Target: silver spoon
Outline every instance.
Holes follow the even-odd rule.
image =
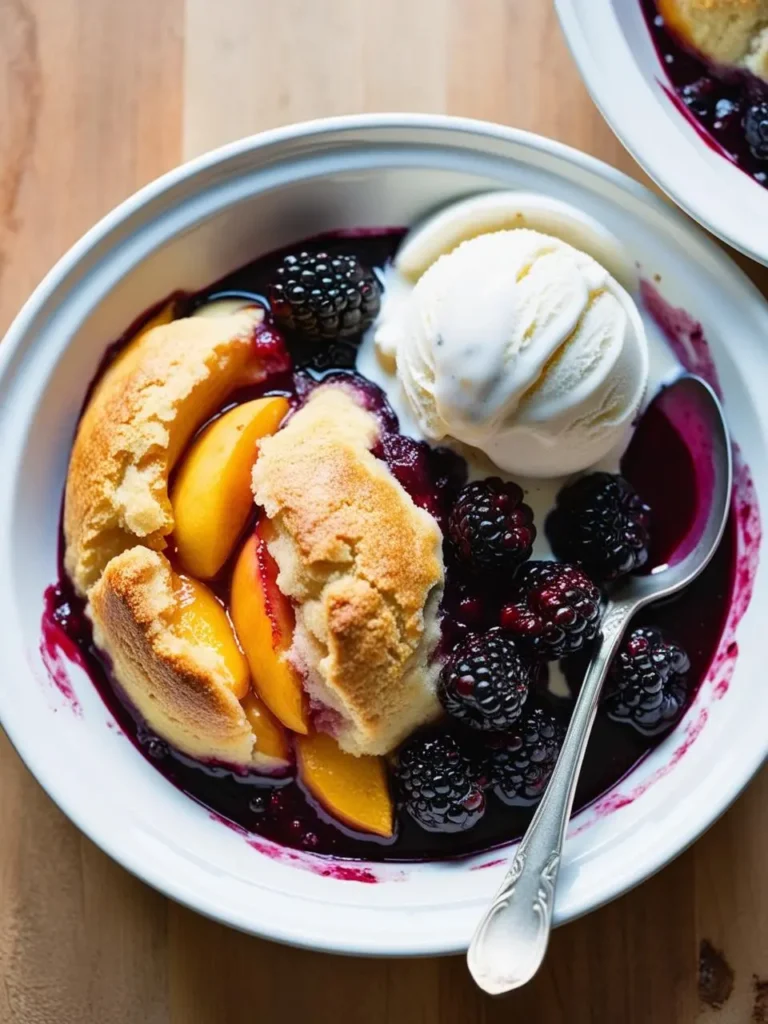
[[[710,387],[696,376],[683,376],[662,393],[664,403],[684,402],[689,422],[708,443],[711,453],[712,492],[710,509],[692,548],[677,562],[657,568],[650,575],[629,577],[613,586],[603,614],[599,646],[589,668],[577,700],[559,758],[543,798],[519,846],[507,875],[473,937],[467,959],[469,969],[478,986],[489,994],[500,994],[524,985],[535,975],[543,960],[548,944],[564,837],[572,805],[575,788],[606,672],[631,618],[646,604],[676,593],[693,581],[709,562],[723,534],[730,506],[732,478],[731,451],[728,433],[720,403]]]

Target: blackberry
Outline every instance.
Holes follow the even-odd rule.
[[[442,503],[436,488],[433,483],[431,469],[432,451],[426,443],[398,433],[384,433],[373,450],[374,454],[386,462],[392,474],[409,494],[416,505],[423,508],[440,522],[442,514]]]
[[[354,370],[358,353],[358,345],[353,341],[341,339],[324,345],[313,344],[301,347],[295,354],[295,365],[298,369],[313,371],[318,374],[324,374],[330,370]]]
[[[151,737],[145,745],[145,749],[150,757],[156,760],[161,760],[167,757],[169,753],[168,745],[162,740],[157,737]]]
[[[155,760],[163,760],[169,755],[170,751],[168,744],[163,740],[147,729],[143,727],[137,731],[137,740],[149,757]]]
[[[330,255],[324,252],[312,253],[303,251],[296,255],[289,255],[284,258],[268,290],[273,315],[281,327],[315,341],[332,341],[359,336],[373,322],[380,308],[380,288],[372,272],[362,266],[355,256],[350,254]]]
[[[748,106],[745,113],[743,123],[746,141],[754,157],[759,160],[768,160],[768,101],[759,101]]]
[[[704,77],[685,85],[680,91],[681,98],[690,111],[698,118],[705,118],[712,112],[716,97],[714,81],[710,78]]]
[[[621,476],[600,472],[582,477],[562,490],[558,496],[557,504],[547,520],[547,532],[557,558],[582,565],[591,578],[608,582],[642,567],[648,560],[650,508],[642,501],[628,482]]]
[[[473,578],[466,580],[457,577],[454,571],[454,566],[449,566],[447,573],[447,584],[441,604],[442,646],[445,653],[450,654],[458,644],[464,642],[470,635],[484,632],[497,624],[498,609],[481,593],[481,580]]]
[[[742,107],[738,100],[723,97],[716,102],[713,114],[714,120],[712,127],[719,133],[728,132],[736,128],[741,120],[741,113]]]
[[[528,805],[536,802],[541,798],[555,766],[565,732],[553,714],[542,706],[535,706],[526,711],[512,731],[505,735],[493,738],[490,773],[495,794],[506,804]]]
[[[403,805],[412,818],[426,831],[447,833],[463,831],[473,827],[483,816],[486,802],[483,790],[486,783],[481,767],[474,761],[468,749],[449,733],[419,734],[412,738],[400,749],[396,772]]]
[[[600,592],[583,570],[574,565],[543,561],[532,561],[522,567],[515,581],[517,593],[516,599],[501,609],[500,625],[534,653],[550,660],[574,653],[596,635],[600,618]]]
[[[687,696],[686,674],[691,666],[688,656],[680,646],[666,640],[658,629],[646,627],[633,630],[612,663],[606,684],[604,705],[609,717],[618,722],[628,722],[643,734],[653,735],[672,725],[681,715]]]
[[[505,636],[497,626],[483,635],[474,635],[456,647],[442,670],[439,687],[439,697],[448,714],[474,728],[482,730],[505,730],[511,727],[519,718],[530,687],[533,666],[520,652],[514,640]]]
[[[264,791],[253,796],[250,800],[248,806],[251,812],[256,815],[263,815],[267,811],[268,803],[268,794]]]
[[[476,570],[493,571],[513,570],[530,557],[536,534],[532,510],[523,501],[523,492],[516,483],[502,481],[498,476],[466,484],[459,493],[449,516],[448,531],[458,557]]]

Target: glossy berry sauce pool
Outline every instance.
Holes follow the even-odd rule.
[[[487,812],[478,825],[463,834],[437,835],[422,831],[405,813],[398,814],[395,838],[388,841],[351,833],[333,820],[308,796],[294,777],[272,778],[199,763],[173,750],[145,727],[122,697],[107,660],[93,646],[90,624],[62,569],[59,583],[46,594],[44,646],[52,636],[70,659],[76,654],[124,733],[170,782],[225,820],[248,832],[294,849],[339,857],[402,861],[453,857],[492,848],[521,835],[531,818],[532,808],[506,806],[489,792]],[[374,453],[385,461],[416,502],[443,520],[452,498],[467,476],[463,459],[445,450],[434,450],[399,434],[395,415],[376,386],[352,375],[356,348],[347,342],[319,351],[287,339],[295,371],[275,372],[260,389],[260,393],[284,393],[297,405],[318,380],[337,375],[359,390],[382,423],[382,437]],[[695,465],[684,441],[655,403],[639,423],[622,468],[655,512],[655,562],[663,562],[695,517],[697,489]],[[719,550],[706,570],[682,597],[644,611],[637,621],[658,626],[687,649],[691,662],[689,699],[706,675],[721,639],[732,592],[736,554],[734,521],[730,522]],[[585,806],[615,785],[664,735],[646,738],[627,725],[615,723],[600,713],[591,738],[576,797],[576,808]],[[446,549],[447,578],[443,626],[443,650],[467,633],[496,624],[505,589],[478,585],[459,569]],[[180,315],[213,297],[236,294],[263,296],[281,254],[272,254],[248,265],[198,296],[178,298]],[[364,264],[381,268],[392,256],[402,236],[398,231],[329,237],[306,243],[304,247],[355,252]],[[583,658],[565,666],[567,678],[577,687],[585,666]],[[227,601],[231,565],[214,582],[214,590]],[[566,722],[571,709],[570,700],[552,698],[553,706]],[[124,337],[123,344],[140,325],[138,321]],[[260,341],[268,347],[271,335],[265,334]],[[119,349],[119,343],[108,353],[107,360]],[[281,367],[277,348],[275,367]]]
[[[673,102],[689,121],[706,144],[752,177],[763,186],[768,186],[768,137],[763,160],[754,154],[747,141],[744,128],[744,116],[753,104],[768,102],[768,85],[751,73],[736,69],[715,68],[685,47],[667,28],[658,12],[655,0],[640,0],[648,28],[672,89],[665,88]]]

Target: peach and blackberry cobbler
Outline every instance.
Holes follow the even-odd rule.
[[[385,859],[451,856],[492,846],[520,835],[547,784],[597,631],[603,588],[620,577],[664,562],[696,510],[692,454],[655,402],[646,406],[647,353],[642,320],[616,269],[603,265],[604,239],[575,248],[575,220],[558,233],[550,206],[540,218],[530,195],[511,222],[494,223],[486,201],[465,217],[461,203],[406,237],[393,230],[327,235],[258,259],[200,294],[178,293],[147,315],[110,350],[83,410],[70,462],[63,518],[64,559],[55,615],[87,658],[91,674],[125,732],[169,780],[220,815],[255,834],[319,854]],[[682,599],[645,612],[630,631],[613,666],[577,796],[582,806],[610,787],[678,722],[716,650],[729,600],[734,545],[730,529],[713,562]],[[678,499],[664,502],[672,478]]]

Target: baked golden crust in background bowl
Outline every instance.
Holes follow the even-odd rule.
[[[768,81],[768,0],[658,0],[658,9],[668,28],[691,48],[715,64],[745,68]]]

